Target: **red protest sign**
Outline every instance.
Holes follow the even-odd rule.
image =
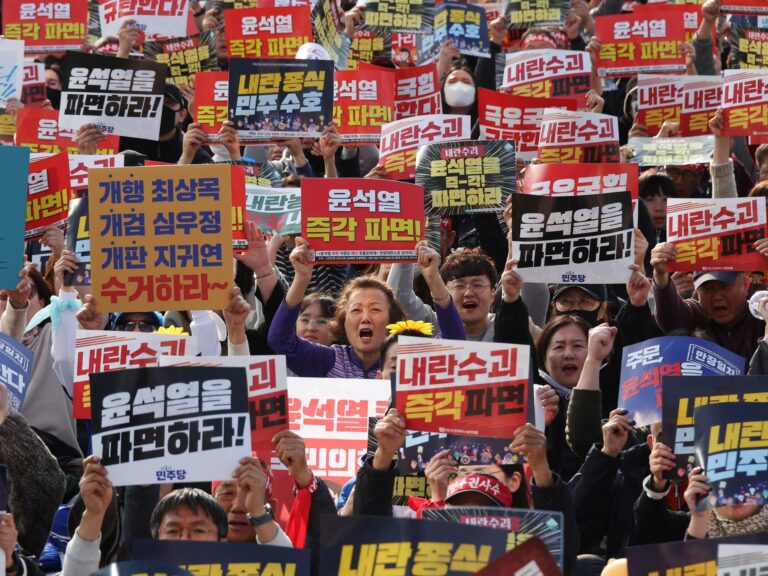
[[[654,11],[654,14],[624,14],[612,16],[600,16],[595,19],[595,35],[601,39],[602,44],[598,59],[598,75],[602,77],[622,76],[640,73],[683,72],[685,68],[685,56],[679,49],[679,44],[685,42],[684,15],[679,12]]]
[[[36,108],[41,108],[46,100],[47,94],[47,87],[44,75],[45,65],[39,62],[25,62],[22,87],[21,101],[25,107]]]
[[[264,8],[250,8],[224,11],[224,22],[226,31],[228,56],[248,58],[293,58],[300,46],[313,40],[309,6],[298,7]]]
[[[638,94],[637,99],[638,107],[635,122],[646,127],[648,134],[652,135],[658,133],[665,121],[679,123],[682,110],[682,83],[679,79],[683,76],[667,75],[648,75],[640,74],[638,78]]]
[[[394,72],[377,67],[376,71],[371,69],[336,71],[334,75],[334,96],[333,119],[338,127],[342,143],[378,143],[383,125],[392,121],[394,102]]]
[[[537,156],[541,119],[545,108],[557,108],[576,111],[577,103],[576,99],[523,97],[500,93],[482,88],[478,89],[478,114],[481,140],[514,140],[516,147],[516,157],[528,161]]]
[[[302,222],[302,236],[308,240],[316,263],[405,262],[415,262],[415,244],[424,237],[425,226],[424,197],[422,186],[377,179],[346,179],[303,179],[302,184],[301,204]]]
[[[227,120],[228,72],[211,71],[213,72],[200,72],[195,75],[195,97],[193,105],[193,116],[196,122],[200,124],[202,129],[208,136],[208,140],[214,142],[218,140],[218,133],[223,122]]]
[[[246,179],[246,166],[233,165],[232,168],[231,180],[232,200],[232,215],[233,249],[235,251],[242,252],[247,250],[248,245],[245,227]]]
[[[725,122],[724,135],[733,136],[746,136],[763,135],[768,129],[768,71],[762,70],[725,70],[723,76],[724,80],[722,105]]]
[[[5,0],[2,7],[3,33],[6,38],[24,40],[25,53],[43,53],[62,52],[68,49],[80,49],[86,34],[86,27],[88,19],[88,0]]]
[[[680,76],[682,84],[681,101],[680,134],[685,137],[690,136],[706,135],[710,134],[709,121],[722,102],[723,82],[722,77],[708,76]]]
[[[17,145],[29,147],[32,152],[45,153],[56,153],[61,152],[78,153],[78,148],[75,139],[76,131],[68,129],[59,130],[58,125],[59,112],[55,110],[32,109],[24,107],[18,110],[16,140]],[[116,154],[119,149],[119,136],[107,135],[97,145],[97,154]]]
[[[546,109],[542,117],[539,139],[538,156],[541,163],[619,162],[619,145],[618,122],[616,116],[595,113],[554,109]]]
[[[394,102],[394,120],[442,113],[442,99],[440,91],[440,85],[436,63],[431,63],[421,66],[395,69]],[[389,69],[367,63],[361,61],[359,70],[393,71]]]
[[[69,162],[67,153],[60,153],[31,163],[29,167],[27,202],[27,211],[25,231],[25,240],[41,237],[46,227],[55,225],[65,227],[67,222],[69,207],[69,200],[71,196]]]
[[[692,200],[669,198],[667,206],[667,240],[677,247],[676,259],[668,265],[670,271],[739,271],[764,269],[766,259],[753,247],[756,241],[766,236],[766,206],[763,198],[729,198]]]
[[[526,167],[524,177],[522,181],[522,192],[528,194],[552,196],[574,196],[579,195],[628,191],[633,199],[638,198],[638,165],[626,163],[578,163],[576,164],[532,164]]]

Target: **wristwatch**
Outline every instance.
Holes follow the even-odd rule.
[[[266,512],[259,516],[251,516],[250,513],[246,514],[248,521],[250,526],[254,527],[258,527],[272,521],[274,518],[273,512],[271,506],[267,504],[265,507]]]

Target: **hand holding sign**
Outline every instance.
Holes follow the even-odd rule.
[[[662,289],[666,287],[669,281],[668,263],[676,261],[677,249],[675,245],[669,242],[663,242],[655,246],[652,251],[651,256],[650,263],[653,268],[653,275],[655,284]]]
[[[610,457],[615,458],[621,453],[626,443],[628,436],[633,430],[633,421],[626,416],[627,410],[622,408],[617,408],[610,412],[609,419],[602,427],[603,445],[602,452]]]
[[[446,497],[450,477],[455,476],[458,472],[458,465],[452,454],[450,448],[439,452],[430,459],[426,467],[425,472],[426,477],[431,489],[431,499],[435,502],[444,501]]]
[[[670,447],[660,442],[655,442],[649,458],[649,466],[652,477],[651,482],[651,487],[654,491],[663,492],[666,486],[666,481],[664,478],[666,472],[677,467],[675,455]]]
[[[289,474],[293,477],[297,485],[301,488],[308,486],[312,481],[313,476],[308,466],[306,456],[306,444],[303,438],[297,434],[288,430],[283,430],[275,435],[272,440],[275,445],[275,453],[280,460],[288,469]]]
[[[518,262],[516,259],[509,259],[505,265],[504,271],[501,277],[502,297],[504,302],[510,304],[518,300],[523,286],[523,280],[519,274],[514,269]]]
[[[649,291],[651,287],[651,283],[645,275],[640,269],[638,265],[631,266],[632,274],[626,285],[628,296],[632,305],[638,307],[644,306],[646,304]]]
[[[82,540],[93,541],[99,537],[104,517],[113,497],[113,486],[107,477],[108,472],[98,456],[92,455],[83,461],[84,471],[79,483],[80,489],[80,497],[83,501],[85,508],[77,533]]]
[[[69,287],[74,285],[75,275],[78,271],[80,262],[75,253],[65,249],[57,260],[54,266],[54,282],[56,287],[60,287],[64,286]]]
[[[525,457],[532,470],[536,485],[540,487],[551,486],[555,483],[546,456],[546,447],[547,441],[544,431],[536,429],[532,423],[526,423],[515,431],[514,435],[514,439],[510,446],[510,451],[521,454]]]
[[[708,510],[698,511],[697,506],[698,501],[707,496],[710,492],[709,479],[704,473],[704,471],[700,466],[692,469],[688,479],[688,486],[684,493],[684,499],[686,504],[691,512],[690,522],[687,534],[696,539],[705,538],[708,530]]]
[[[373,460],[373,468],[379,470],[388,470],[393,458],[403,444],[407,435],[405,422],[399,411],[395,409],[391,409],[384,418],[380,419],[377,423],[374,430],[374,435],[378,444]]]

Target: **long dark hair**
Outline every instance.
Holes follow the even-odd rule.
[[[577,316],[570,315],[566,313],[556,316],[546,323],[536,340],[535,347],[538,359],[540,369],[545,370],[545,363],[547,350],[556,333],[561,329],[570,325],[575,325],[581,329],[587,339],[590,328],[586,321]]]

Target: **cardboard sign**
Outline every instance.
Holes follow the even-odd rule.
[[[365,19],[364,24],[365,28],[378,32],[403,32],[428,33],[433,25],[435,0],[423,0],[418,3],[414,3],[409,0],[397,0],[367,1],[363,2],[359,0],[358,4],[365,5]]]
[[[504,7],[504,15],[508,18],[510,28],[525,29],[532,27],[559,27],[564,24],[570,4],[561,0],[506,0]]]
[[[766,220],[765,203],[753,198],[693,199],[669,199],[667,207],[667,240],[677,247],[676,261],[668,263],[670,271],[711,271],[715,270],[734,271],[761,269],[765,263],[765,258],[754,248],[754,242],[766,236]]]
[[[243,368],[169,367],[165,368],[146,368],[91,375],[93,451],[107,468],[112,485],[154,484],[170,481],[203,482],[230,477],[243,455],[251,453],[251,436],[248,430],[247,382]]]
[[[228,110],[229,74],[225,71],[208,71],[195,74],[195,98],[193,104],[193,117],[207,136],[209,142],[217,142],[219,138],[218,134],[222,125],[228,118]]]
[[[227,33],[227,53],[230,58],[293,58],[300,46],[313,41],[313,37],[309,5],[300,7],[289,7],[269,8],[263,7],[224,11],[224,23]]]
[[[0,213],[0,288],[11,289],[16,289],[19,279],[18,275],[23,265],[25,228],[29,165],[29,149],[22,147],[0,146],[0,174],[4,174],[4,194],[3,209]]]
[[[662,421],[662,379],[668,383],[668,376],[714,376],[741,375],[744,364],[743,358],[711,342],[695,338],[676,336],[656,338],[624,347],[622,353],[620,384],[619,405],[629,411],[627,415],[630,419],[634,419],[638,428]]]
[[[410,430],[488,437],[506,438],[528,420],[527,408],[532,391],[529,370],[529,350],[527,346],[442,340],[426,341],[421,338],[401,337],[398,341],[396,404]]]
[[[106,134],[155,140],[159,134],[165,86],[166,66],[157,63],[75,52],[67,52],[62,68],[66,83],[63,88],[59,113],[59,128],[79,129],[83,124],[95,123]]]
[[[642,166],[668,166],[677,165],[710,164],[714,146],[714,138],[712,134],[703,136],[659,138],[647,137],[633,137],[629,139],[628,146],[632,151],[633,155],[629,160]]]
[[[31,379],[32,365],[34,353],[15,339],[7,335],[0,333],[0,382],[7,388],[8,396],[8,405],[17,412],[21,410]],[[0,508],[1,511],[8,508]]]
[[[136,21],[136,27],[140,29],[148,39],[167,38],[180,38],[187,35],[187,19],[188,7],[186,3],[179,0],[152,0],[139,2],[138,0],[98,0],[98,11],[102,36],[118,36],[118,31],[124,20],[129,19]]]
[[[433,63],[409,68],[400,68],[395,71],[395,100],[394,119],[397,120],[442,113],[442,98],[436,64]]]
[[[511,89],[511,94],[517,96],[544,98],[576,98],[579,109],[584,109],[586,105],[586,95],[591,88],[591,61],[588,53],[568,50],[540,49],[514,52],[506,55],[502,78],[499,83],[501,87]]]
[[[382,127],[380,146],[380,164],[382,161],[388,178],[394,180],[414,179],[416,171],[416,155],[418,147],[433,142],[442,142],[458,140],[467,140],[471,138],[470,116],[461,115],[450,115],[443,114],[411,118],[392,122]]]
[[[77,128],[66,129],[59,126],[59,112],[55,110],[33,109],[24,107],[17,111],[17,128],[16,137],[18,145],[28,147],[32,153],[52,153],[67,152],[71,154],[78,154],[78,148],[75,140]],[[97,143],[96,153],[100,155],[109,154],[117,154],[119,147],[119,136],[113,135],[106,135],[104,139]]]
[[[53,2],[46,0],[9,0],[3,3],[3,33],[6,38],[23,40],[26,53],[49,53],[81,48],[86,34],[86,26],[88,19],[88,0],[68,0]]]
[[[547,108],[542,116],[539,140],[538,156],[541,163],[619,162],[619,138],[617,117],[603,114],[555,109]]]
[[[659,10],[646,14],[623,14],[612,16],[599,16],[595,18],[595,35],[601,39],[602,44],[598,58],[598,76],[603,77],[625,76],[641,73],[685,72],[685,56],[679,49],[679,44],[685,42],[684,18],[681,13],[669,13]]]
[[[394,89],[395,73],[391,71],[366,69],[362,70],[349,70],[336,72],[334,78],[334,95],[333,120],[339,128],[339,134],[343,143],[378,143],[381,136],[381,127],[392,121],[395,102],[395,94]]]
[[[630,275],[630,266],[633,262],[633,219],[630,195],[626,191],[568,197],[562,196],[552,197],[528,195],[516,195],[513,200],[512,257],[518,260],[517,271],[526,282],[577,283],[625,283]]]
[[[638,165],[623,163],[590,164],[532,164],[526,167],[524,177],[522,181],[522,193],[529,194],[551,196],[571,196],[628,191],[633,199],[638,199]]]
[[[248,221],[254,222],[262,231],[284,235],[291,234],[299,235],[301,231],[301,189],[295,188],[269,188],[247,184],[246,193],[246,217]]]
[[[271,438],[279,431],[288,429],[287,394],[287,373],[284,356],[257,356],[205,357],[186,356],[178,357],[160,356],[159,361],[161,367],[177,366],[194,367],[198,366],[215,367],[242,368],[246,371],[247,392],[252,448],[259,454],[269,454],[273,448]]]
[[[768,70],[725,70],[723,74],[724,81],[722,105],[725,123],[722,135],[735,136],[742,136],[768,133]]]
[[[234,121],[242,142],[270,141],[275,138],[296,137],[319,137],[328,121],[332,118],[333,98],[333,62],[317,60],[289,60],[273,59],[257,60],[234,58],[230,60],[228,102],[229,120]]]
[[[528,161],[537,156],[541,121],[545,109],[559,109],[576,111],[577,103],[576,99],[514,96],[480,88],[478,92],[478,112],[480,131],[480,138],[492,140],[514,140],[516,157]]]
[[[143,50],[145,58],[166,65],[168,69],[167,82],[180,87],[186,86],[193,87],[195,78],[198,73],[214,70],[218,67],[216,52],[215,35],[212,30],[198,35],[172,39],[145,42]]]
[[[232,228],[231,167],[219,165],[193,165],[132,168],[94,169],[89,172],[89,209],[93,232],[91,236],[94,293],[101,311],[192,310],[224,309],[228,306],[232,281]]]
[[[415,244],[424,237],[425,227],[423,189],[419,186],[386,180],[366,179],[327,179],[306,179],[302,181],[301,209],[302,215],[302,236],[309,241],[314,261],[320,263],[390,262],[415,262]]]
[[[675,480],[685,478],[694,466],[695,460],[695,409],[700,406],[731,402],[747,403],[751,402],[768,403],[768,381],[763,377],[675,377],[667,376],[662,383],[662,420],[663,440],[672,450],[676,457],[677,467],[664,473],[665,478]],[[693,361],[711,366],[727,366],[729,361],[725,357],[706,350],[699,346]],[[734,382],[738,382],[738,388],[734,388]],[[747,361],[742,359],[742,367]]]
[[[29,167],[26,213],[25,240],[36,239],[43,235],[45,228],[52,226],[65,227],[68,218],[69,202],[71,194],[70,187],[69,162],[66,153],[61,153],[31,163]]]
[[[472,140],[427,145],[420,148],[417,157],[416,184],[424,187],[425,206],[428,213],[444,215],[502,212],[510,194],[516,192],[516,177],[512,168],[515,164],[515,142],[495,140],[484,141]]]

